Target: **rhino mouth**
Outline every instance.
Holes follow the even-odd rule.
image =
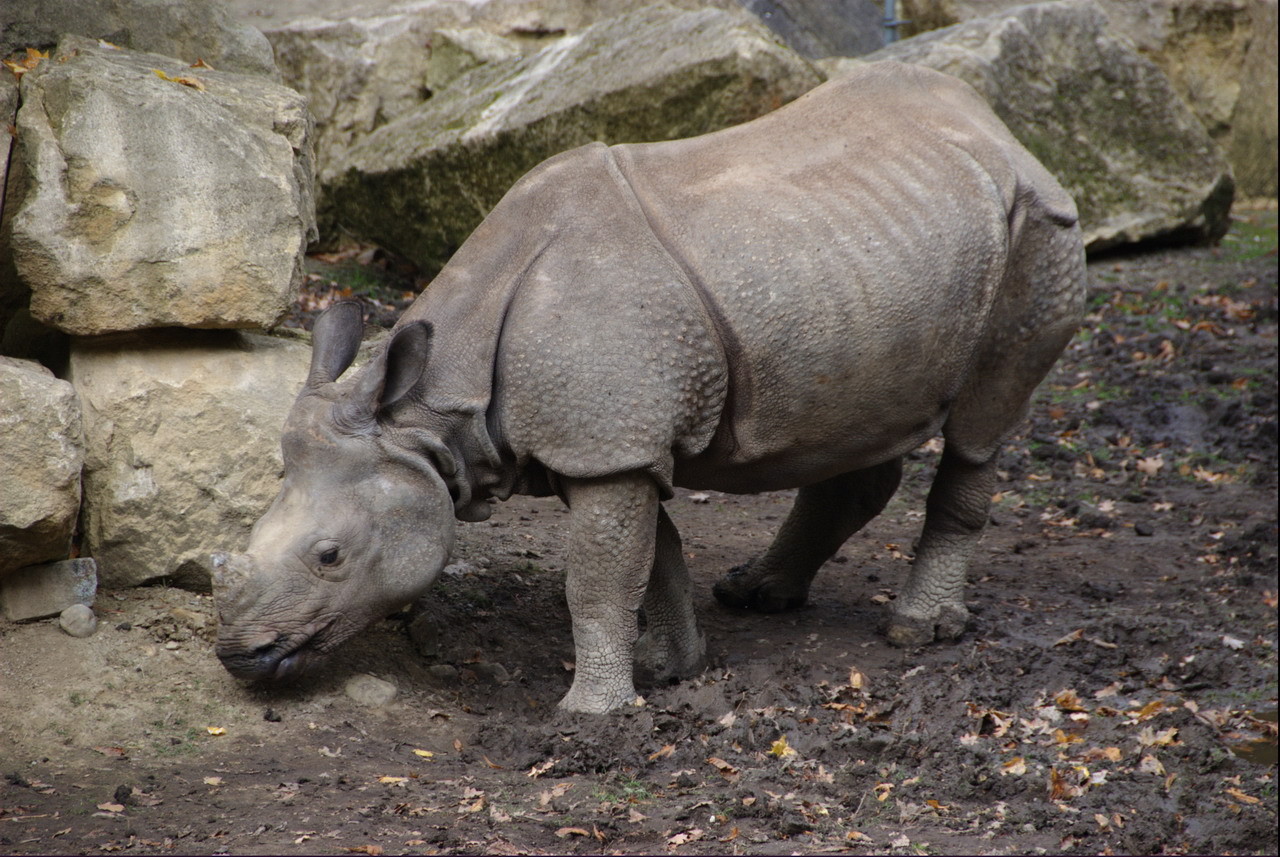
[[[324,632],[332,625],[332,620],[312,630],[299,634],[280,634],[272,641],[250,649],[221,645],[217,647],[217,655],[224,666],[233,676],[244,680],[264,682],[290,682],[310,671],[327,657],[327,648],[320,645]]]

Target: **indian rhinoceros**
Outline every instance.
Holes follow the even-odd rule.
[[[605,712],[634,700],[633,663],[660,677],[688,676],[703,666],[705,643],[698,631],[679,536],[662,505],[676,486],[739,493],[799,487],[794,508],[764,555],[725,576],[713,590],[721,602],[771,611],[802,605],[818,568],[887,503],[899,483],[903,456],[941,433],[945,441],[911,575],[888,613],[887,636],[899,645],[954,638],[965,628],[964,577],[990,510],[996,452],[1023,415],[1030,395],[1076,330],[1082,313],[1084,256],[1074,202],[968,86],[940,73],[890,62],[868,65],[750,123],[691,139],[638,145],[587,145],[548,159],[514,185],[364,365],[340,380],[362,341],[362,311],[354,304],[337,305],[315,323],[311,371],[284,427],[282,491],[253,531],[247,553],[215,558],[219,657],[233,674],[254,679],[292,676],[377,619],[421,595],[447,561],[457,520],[484,520],[493,497],[557,494],[570,508],[567,590],[577,667],[563,709]]]

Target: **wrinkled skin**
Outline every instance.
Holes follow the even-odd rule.
[[[738,493],[799,487],[795,507],[764,554],[720,579],[713,592],[725,606],[774,612],[804,604],[818,568],[894,495],[904,455],[940,433],[946,439],[911,575],[886,616],[885,634],[900,646],[957,638],[965,629],[964,581],[989,511],[996,452],[1025,412],[1026,402],[1080,323],[1083,301],[1083,251],[1073,202],[968,87],[942,74],[895,63],[877,63],[823,86],[755,122],[694,139],[659,144],[582,147],[546,161],[516,184],[401,320],[387,345],[341,382],[362,335],[358,306],[338,305],[317,321],[311,374],[285,428],[285,486],[242,555],[218,557],[219,655],[234,674],[256,679],[293,675],[368,623],[423,592],[445,563],[455,519],[479,520],[511,493],[556,494],[571,508],[567,581],[577,666],[563,709],[602,713],[633,701],[635,667],[659,679],[693,675],[706,660],[678,534],[661,505],[676,485]]]
[[[454,524],[446,487],[430,467],[416,468],[388,460],[375,425],[359,412],[347,415],[356,428],[338,428],[333,413],[341,398],[329,376],[344,369],[325,365],[324,360],[347,362],[351,358],[316,349],[309,383],[297,400],[286,424],[282,444],[286,474],[280,493],[253,530],[246,554],[214,556],[214,585],[220,619],[217,652],[233,675],[250,679],[293,677],[369,624],[417,597],[429,586],[446,561],[453,542]],[[341,325],[349,332],[346,342],[334,343],[354,356],[361,319],[360,307],[349,303],[318,327],[317,339],[332,343],[325,332]],[[369,407],[382,407],[383,390],[354,391],[355,395],[374,393]],[[421,327],[411,330],[407,338],[426,339]]]

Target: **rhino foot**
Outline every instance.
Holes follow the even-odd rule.
[[[953,641],[959,638],[967,628],[970,618],[970,612],[962,605],[946,605],[936,610],[933,616],[917,616],[894,612],[890,612],[885,623],[884,632],[890,643],[902,647],[907,647],[923,645],[937,641]]]
[[[634,651],[637,680],[644,684],[665,684],[700,674],[706,666],[706,638],[695,631],[692,640],[682,646],[679,641],[664,638],[647,630],[637,641]]]
[[[775,613],[802,607],[807,603],[808,586],[799,587],[795,580],[783,578],[777,575],[755,570],[749,563],[734,567],[713,585],[713,593],[717,600],[726,606],[743,609],[750,609],[765,613]]]

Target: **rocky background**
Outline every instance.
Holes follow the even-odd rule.
[[[517,178],[549,155],[596,139],[612,143],[686,137],[751,120],[855,64],[890,59],[928,65],[968,80],[1079,201],[1090,252],[1147,242],[1215,242],[1226,232],[1233,199],[1276,195],[1276,3],[1272,0],[1067,0],[1020,7],[1004,0],[900,0],[901,38],[883,47],[882,9],[870,0],[678,0],[669,4],[608,0],[433,0],[404,4],[311,0],[308,18],[287,19],[295,4],[212,0],[28,0],[0,5],[0,120],[10,129],[0,140],[0,605],[10,621],[46,617],[92,603],[97,583],[116,589],[159,580],[206,590],[209,551],[240,545],[275,492],[280,470],[278,429],[307,368],[306,337],[284,327],[307,275],[308,251],[374,246],[427,281]],[[63,617],[69,633],[92,633],[93,620],[77,608]]]

